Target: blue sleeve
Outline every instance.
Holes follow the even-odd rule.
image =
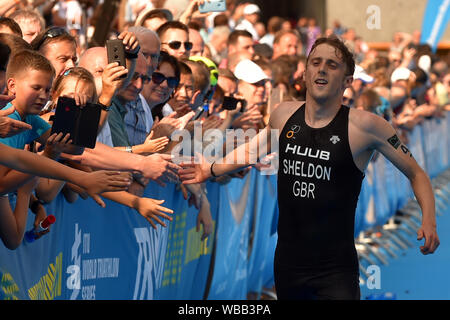
[[[39,116],[37,115],[29,115],[27,121],[31,125],[33,129],[30,131],[32,131],[31,140],[35,140],[41,136],[51,128],[50,124],[49,124]]]

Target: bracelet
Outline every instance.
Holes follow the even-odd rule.
[[[132,153],[132,146],[126,146],[125,149],[126,152]]]
[[[210,169],[211,175],[214,177],[218,177],[213,171],[213,166],[215,163],[215,161],[211,164]]]

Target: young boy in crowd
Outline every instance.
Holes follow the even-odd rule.
[[[8,64],[6,72],[7,85],[8,93],[16,97],[4,108],[7,109],[14,107],[15,111],[7,117],[22,121],[31,125],[32,129],[7,138],[0,138],[0,142],[18,149],[24,149],[26,145],[34,141],[46,146],[43,155],[56,160],[59,156],[61,144],[68,143],[68,135],[62,139],[62,134],[50,136],[50,126],[47,122],[40,118],[38,114],[48,100],[51,87],[54,75],[54,70],[49,61],[39,53],[29,50],[23,50],[12,57]],[[5,193],[13,191],[33,178],[33,176],[21,173],[5,167],[0,167],[0,193]]]
[[[49,61],[39,53],[29,50],[24,50],[19,52],[10,59],[6,71],[8,93],[16,96],[4,109],[14,108],[16,110],[7,117],[30,124],[32,129],[6,138],[0,138],[0,142],[17,149],[23,149],[35,140],[45,146],[43,155],[52,159],[58,158],[64,144],[70,143],[69,134],[62,138],[62,133],[50,135],[51,128],[44,120],[39,117],[39,113],[49,98],[50,90],[54,75],[54,70]],[[25,227],[30,198],[38,180],[35,176],[16,171],[0,165],[0,191],[3,195],[0,199],[0,211],[10,218],[15,217],[17,229],[9,228],[10,223],[1,223],[2,233],[7,235],[2,239],[8,248],[15,248],[20,242]],[[13,216],[11,212],[10,203],[15,207]],[[12,194],[8,197],[7,192],[16,192],[16,197]]]

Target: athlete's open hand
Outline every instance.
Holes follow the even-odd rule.
[[[418,235],[417,240],[421,241],[424,237],[425,239],[425,244],[422,246],[420,246],[420,250],[424,255],[431,254],[436,250],[440,243],[438,235],[437,236],[436,226],[431,224],[426,224],[424,223],[418,231],[417,233]]]
[[[180,163],[181,170],[179,170],[179,176],[183,184],[201,183],[205,181],[211,177],[210,169],[211,163],[207,162],[207,160],[199,153],[197,153],[195,159],[191,159],[191,161],[185,161]]]

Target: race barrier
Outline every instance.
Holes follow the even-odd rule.
[[[201,242],[202,231],[196,232],[197,210],[189,205],[175,185],[168,185],[164,188],[150,183],[143,196],[166,200],[163,205],[174,210],[173,221],[168,223],[166,228],[158,226],[156,230],[136,211],[105,199],[106,208],[99,207],[92,199],[78,200],[71,205],[60,195],[46,207],[48,213],[57,217],[48,234],[31,243],[23,242],[20,247],[13,251],[0,246],[0,299],[60,300],[65,299],[122,299],[131,300],[186,299],[246,299],[249,292],[260,295],[264,288],[273,287],[273,259],[277,238],[276,230],[278,213],[277,198],[277,175],[263,175],[253,168],[243,179],[235,178],[225,185],[207,182],[207,195],[211,205],[211,212],[214,223],[213,233]],[[356,212],[355,227],[355,237],[362,231],[385,223],[414,196],[408,181],[392,164],[381,155],[372,160],[366,171]],[[408,147],[413,155],[433,178],[449,167],[450,139],[448,132],[450,117],[430,119],[417,126],[409,135]],[[26,230],[31,230],[34,219],[34,214],[29,212]]]

